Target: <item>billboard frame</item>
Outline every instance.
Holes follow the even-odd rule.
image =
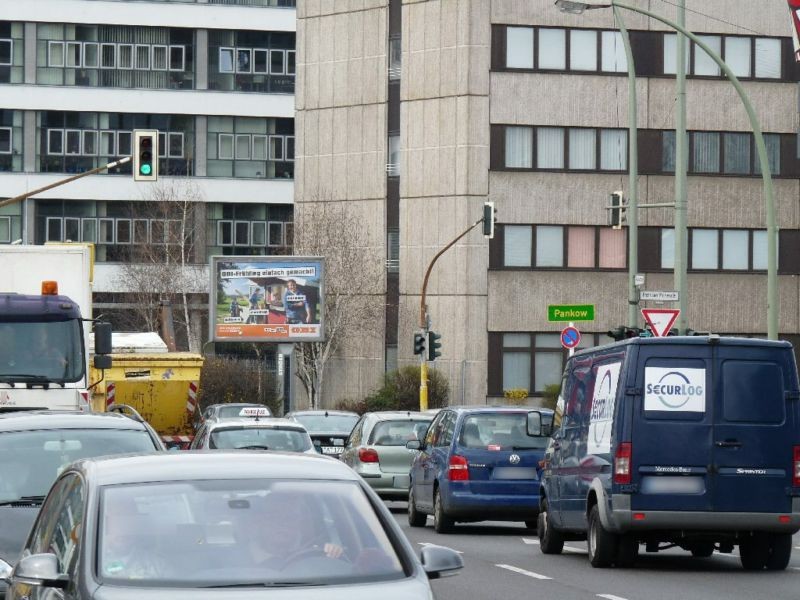
[[[271,255],[257,256],[235,255],[216,255],[209,258],[209,279],[210,283],[208,312],[209,318],[209,343],[289,343],[320,342],[325,341],[325,277],[326,273],[325,258],[320,256],[289,256]],[[305,335],[298,337],[287,335],[261,336],[221,336],[217,335],[218,317],[218,300],[217,287],[220,271],[219,262],[245,263],[259,266],[255,268],[268,268],[279,265],[314,266],[319,270],[316,278],[319,282],[318,295],[319,315],[318,334],[313,336]],[[278,324],[274,327],[292,327],[288,324]],[[283,280],[284,276],[276,276]],[[292,277],[284,277],[288,280]]]

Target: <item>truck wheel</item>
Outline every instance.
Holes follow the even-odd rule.
[[[626,535],[618,536],[618,545],[616,555],[615,564],[617,567],[630,568],[634,566],[638,555],[639,544],[637,539],[632,535]]]
[[[409,491],[408,506],[408,522],[411,527],[425,527],[427,520],[427,515],[418,511],[415,502],[413,491],[413,485]]]
[[[766,568],[769,570],[785,570],[790,562],[793,542],[791,534],[773,534],[770,538],[770,548],[769,557],[766,562]]]
[[[712,542],[696,542],[689,548],[693,557],[703,558],[707,558],[712,556],[716,545]]]
[[[745,570],[760,570],[764,569],[770,556],[770,547],[769,538],[764,534],[755,534],[750,537],[742,541],[739,545],[741,564]]]
[[[596,568],[610,567],[616,557],[617,543],[617,536],[610,532],[604,529],[600,519],[599,509],[596,505],[593,506],[589,516],[589,529],[587,542],[588,548],[588,554],[591,565]]]
[[[537,532],[540,543],[540,549],[543,554],[562,554],[564,543],[563,535],[557,530],[553,528],[549,516],[548,506],[546,501],[542,501],[542,507],[538,517],[537,528]]]
[[[450,533],[454,527],[454,520],[445,514],[441,497],[439,490],[437,489],[434,496],[434,528],[437,533]]]

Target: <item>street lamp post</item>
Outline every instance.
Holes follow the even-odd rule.
[[[564,12],[579,14],[588,9],[606,8],[623,9],[638,13],[654,19],[683,34],[708,54],[720,68],[735,88],[747,113],[754,135],[763,181],[767,227],[767,327],[769,339],[776,340],[778,336],[778,297],[777,274],[777,232],[772,180],[768,156],[760,124],[750,101],[739,80],[724,61],[703,41],[683,26],[648,10],[622,3],[614,0],[610,3],[600,4],[592,4],[570,0],[556,0],[555,4]],[[676,164],[676,170],[681,169],[681,165]],[[635,80],[630,84],[635,87]]]

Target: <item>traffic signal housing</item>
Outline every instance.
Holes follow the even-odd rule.
[[[414,355],[421,355],[425,354],[426,342],[426,337],[424,333],[414,333]]]
[[[620,326],[616,328],[608,331],[607,335],[616,341],[620,341],[626,339],[638,337],[653,337],[651,332],[647,329],[635,328],[624,326]]]
[[[158,176],[158,158],[159,154],[158,143],[158,130],[135,130],[134,135],[133,177],[135,181],[156,181]]]
[[[486,238],[491,239],[494,237],[494,233],[496,218],[496,210],[494,206],[494,202],[485,202],[483,210],[483,218],[482,222],[483,226],[483,234]]]
[[[611,193],[610,198],[610,204],[607,208],[609,217],[609,225],[614,229],[621,229],[626,222],[626,211],[627,207],[625,207],[623,193],[620,191]]]
[[[428,361],[434,361],[438,357],[442,355],[440,350],[441,346],[440,338],[441,340],[441,335],[431,331],[428,334]]]

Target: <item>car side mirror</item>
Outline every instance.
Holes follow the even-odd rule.
[[[537,411],[532,411],[527,413],[527,436],[540,437],[543,435],[542,418],[541,414]]]
[[[95,355],[107,355],[112,353],[112,327],[110,323],[102,322],[97,322],[94,326],[94,351]]]
[[[421,551],[420,557],[424,569],[429,579],[436,579],[453,575],[464,566],[462,557],[452,549],[440,546],[432,545],[424,547]]]
[[[21,559],[10,575],[10,583],[49,588],[66,589],[69,582],[68,577],[59,573],[57,557],[51,553],[29,555]]]
[[[419,440],[410,440],[412,441],[407,441],[406,446],[407,449],[412,450],[421,450],[423,446],[422,442]]]

